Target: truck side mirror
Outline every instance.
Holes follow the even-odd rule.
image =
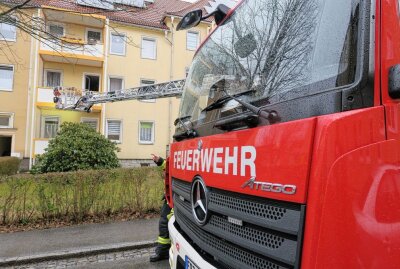
[[[223,4],[219,4],[215,10],[207,15],[203,17],[203,13],[201,9],[193,10],[186,14],[178,24],[176,28],[177,31],[182,30],[186,30],[194,27],[198,25],[201,21],[213,16],[217,25],[219,25],[225,18],[229,12],[230,8]]]
[[[400,64],[396,64],[389,69],[389,96],[394,99],[396,99],[400,98]]]
[[[198,10],[191,11],[185,15],[182,19],[178,24],[176,28],[177,31],[182,30],[184,30],[192,28],[198,25],[202,19],[202,10],[200,9],[196,9]]]

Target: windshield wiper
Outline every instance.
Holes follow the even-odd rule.
[[[180,141],[186,138],[194,138],[198,136],[197,132],[193,129],[188,128],[185,123],[184,120],[187,121],[188,119],[191,124],[193,123],[189,120],[192,117],[190,116],[182,116],[184,117],[180,117],[175,120],[174,123],[175,127],[178,123],[186,130],[183,132],[177,133],[173,135],[173,137],[176,141]]]
[[[206,112],[214,110],[222,107],[224,104],[233,99],[234,101],[234,98],[254,92],[253,88],[252,90],[245,91],[234,95],[230,95],[225,92],[225,95],[221,97],[214,102],[209,105],[202,110],[202,112]]]
[[[222,97],[218,99],[218,100],[206,107],[203,111],[209,111],[220,107],[229,100],[234,100],[252,112],[257,116],[261,117],[268,120],[270,123],[274,123],[278,121],[279,120],[279,116],[278,116],[276,111],[268,111],[262,110],[262,109],[244,101],[236,97],[238,97],[253,91],[253,89],[240,93],[233,95],[231,95],[226,91],[225,86],[226,78],[222,78],[211,86],[211,88],[215,88],[219,89],[224,92],[225,96]]]
[[[174,125],[175,126],[179,123],[181,123],[185,120],[189,119],[191,116],[189,115],[185,116],[183,116],[176,119],[175,118]]]

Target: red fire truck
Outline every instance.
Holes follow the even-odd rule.
[[[244,0],[227,13],[222,7],[214,14],[219,26],[213,31],[196,53],[185,84],[179,118],[176,122],[175,142],[171,145],[168,166],[168,189],[170,204],[174,206],[174,216],[169,223],[171,240],[170,263],[172,268],[274,268],[400,268],[400,13],[399,0]],[[180,28],[187,29],[203,19],[201,9],[190,13],[183,18]]]

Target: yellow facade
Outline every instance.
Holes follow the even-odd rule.
[[[5,155],[11,155],[23,158],[28,156],[26,151],[28,142],[27,140],[28,102],[32,86],[29,82],[31,74],[31,37],[22,31],[16,30],[15,40],[4,40],[4,38],[0,38],[0,66],[10,66],[13,70],[12,87],[6,90],[0,90],[0,116],[6,117],[10,116],[9,127],[0,126],[0,156]],[[5,8],[0,6],[1,9]]]
[[[116,24],[112,24],[112,29],[127,35],[131,42],[127,47],[126,56],[109,55],[108,70],[109,76],[115,76],[123,78],[125,87],[131,87],[140,85],[141,79],[152,80],[158,83],[185,78],[185,73],[189,67],[195,51],[186,49],[186,31],[176,32],[175,25],[179,22],[177,18],[174,19],[174,27],[169,27],[172,31],[153,30],[134,27],[129,27]],[[106,119],[114,119],[121,120],[123,127],[122,142],[118,145],[121,150],[118,154],[120,159],[135,159],[142,160],[149,159],[152,153],[163,156],[165,156],[167,146],[172,140],[173,133],[174,129],[173,122],[177,118],[180,101],[178,98],[170,98],[166,99],[159,99],[154,102],[129,101],[110,104],[106,104],[105,113]],[[141,121],[146,122],[154,122],[154,131],[155,135],[153,143],[147,144],[140,143],[139,138],[139,124]],[[140,48],[143,38],[155,39],[157,45],[156,60],[142,58]],[[206,37],[209,30],[209,24],[201,24],[193,30],[200,33],[199,42]],[[167,18],[166,25],[171,26],[171,18]]]
[[[102,79],[103,73],[103,68],[89,66],[79,65],[64,63],[51,62],[45,61],[43,64],[43,68],[44,69],[40,70],[42,75],[45,70],[51,70],[60,71],[62,74],[62,86],[71,87],[76,87],[82,89],[84,81],[84,74],[95,74],[100,76],[100,91],[103,91]],[[44,76],[41,76],[40,79],[43,82],[38,85],[44,86]]]
[[[96,122],[98,131],[107,136],[107,121],[121,121],[121,136],[117,146],[122,150],[117,154],[121,160],[132,161],[129,165],[149,162],[152,153],[165,156],[167,147],[171,141],[174,129],[173,122],[177,118],[180,98],[166,98],[148,102],[138,101],[129,101],[105,104],[94,107],[92,113],[77,112],[56,110],[52,98],[52,88],[47,86],[48,72],[61,73],[60,86],[73,87],[81,91],[87,86],[87,76],[99,76],[99,92],[108,92],[110,85],[110,79],[123,79],[122,88],[138,87],[144,80],[158,83],[185,78],[195,51],[186,48],[187,36],[186,31],[176,32],[175,28],[180,18],[166,17],[165,22],[170,30],[115,23],[102,16],[88,17],[83,14],[77,14],[54,8],[32,10],[32,14],[40,16],[48,23],[62,26],[64,35],[57,44],[44,44],[18,31],[17,41],[12,43],[9,49],[13,52],[18,51],[20,62],[13,62],[4,55],[0,55],[0,64],[11,64],[15,66],[13,92],[0,92],[0,112],[14,113],[14,127],[9,129],[0,129],[0,136],[13,136],[12,151],[17,156],[33,159],[38,154],[42,153],[55,130],[64,122],[78,122],[87,121]],[[111,47],[113,34],[126,36],[124,53],[114,53]],[[192,31],[198,32],[199,42],[205,38],[210,30],[210,24],[202,23]],[[153,125],[151,141],[141,142],[141,129],[148,124]],[[101,31],[101,39],[94,45],[88,43],[87,30]],[[150,58],[142,48],[145,41],[155,45],[155,51]],[[97,47],[94,53],[88,50]]]

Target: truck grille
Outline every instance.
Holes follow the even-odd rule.
[[[198,248],[208,256],[213,258],[215,263],[232,268],[266,268],[270,269],[291,268],[298,268],[304,218],[305,206],[301,205],[254,197],[212,188],[208,188],[209,201],[208,208],[210,215],[208,222],[203,226],[197,225],[192,214],[190,196],[191,184],[181,180],[173,179],[173,195],[176,220],[182,232],[187,235]],[[239,220],[239,225],[228,221],[229,217]]]

